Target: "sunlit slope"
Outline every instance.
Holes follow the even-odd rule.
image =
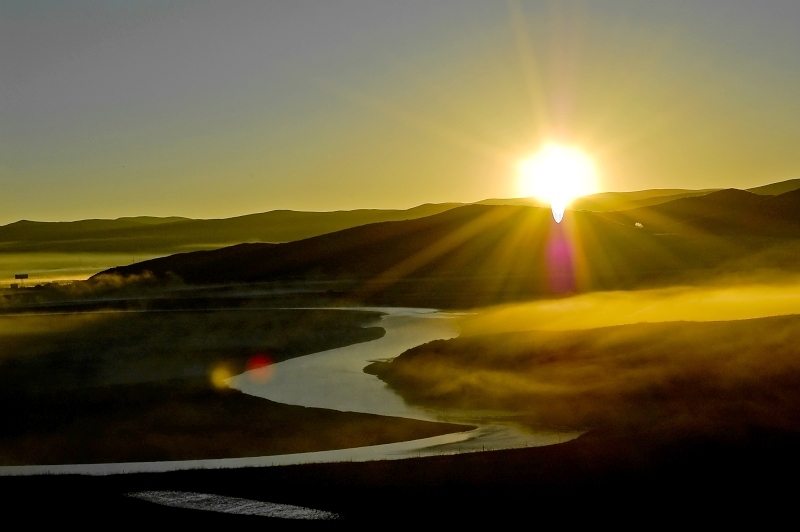
[[[618,211],[663,204],[677,199],[702,196],[713,192],[717,189],[690,190],[672,189],[654,189],[650,190],[627,192],[603,192],[577,199],[570,207],[574,210],[585,210],[599,212],[605,212]]]
[[[469,205],[421,219],[371,224],[299,241],[276,245],[248,244],[212,251],[180,254],[109,271],[130,276],[148,271],[161,278],[171,273],[191,284],[233,282],[294,281],[338,281],[344,289],[364,297],[398,302],[470,306],[543,295],[597,290],[620,289],[704,279],[711,275],[762,268],[798,269],[800,254],[800,192],[770,198],[767,207],[759,202],[764,198],[740,191],[723,191],[700,198],[688,198],[629,214],[570,212],[561,224],[555,224],[548,209],[534,207]],[[662,232],[650,229],[651,219],[657,219],[670,227],[697,223],[698,206],[689,200],[701,200],[721,219],[740,220],[743,212],[762,212],[765,238],[738,230],[739,225],[716,233],[695,228],[678,232]],[[634,225],[638,219],[647,220],[644,229]]]
[[[223,219],[196,220],[176,217],[164,218],[141,217],[112,220],[86,220],[71,222],[43,222],[21,221],[0,227],[0,253],[41,252],[100,252],[171,253],[199,249],[212,249],[244,242],[284,242],[306,238],[359,225],[383,221],[412,219],[431,215],[451,209],[459,204],[428,204],[405,210],[389,210],[369,209],[329,212],[305,212],[282,210]]]
[[[800,179],[792,179],[784,181],[747,189],[750,192],[763,195],[778,195],[800,189]]]
[[[677,321],[718,321],[751,319],[774,316],[800,314],[800,279],[796,276],[775,276],[773,271],[766,275],[755,272],[750,277],[721,278],[702,286],[681,286],[642,290],[620,290],[578,294],[568,297],[511,303],[483,308],[478,312],[459,317],[460,336],[466,336],[537,330],[576,330],[642,323],[651,323]]]
[[[369,209],[329,212],[306,212],[282,210],[223,219],[196,220],[178,217],[132,217],[113,220],[84,220],[72,222],[38,222],[24,220],[0,227],[0,253],[46,252],[51,253],[116,253],[146,255],[155,255],[216,248],[247,242],[290,242],[370,223],[416,219],[440,213],[466,204],[460,203],[424,204],[408,210],[391,210]],[[571,205],[570,209],[600,212],[622,211],[665,204],[678,199],[706,196],[716,190],[653,189],[628,192],[606,192],[579,198]],[[792,180],[751,189],[752,193],[764,196],[796,190],[800,185],[800,180]],[[489,199],[476,203],[483,205],[502,205],[547,207],[529,198]]]
[[[111,253],[164,254],[206,249],[213,249],[246,242],[289,242],[370,223],[420,218],[465,205],[461,203],[428,204],[406,210],[388,210],[370,209],[330,212],[305,212],[282,210],[223,219],[192,219],[177,217],[135,217],[110,220],[83,220],[71,222],[40,222],[24,220],[0,227],[0,253],[46,252],[51,253]],[[709,191],[652,190],[648,191],[597,194],[577,201],[574,208],[597,211],[610,211],[667,201],[679,197],[704,194]],[[484,200],[478,204],[542,206],[530,198]]]
[[[435,408],[500,409],[515,413],[533,426],[578,429],[621,427],[649,428],[655,425],[695,433],[721,427],[733,428],[760,426],[798,430],[800,415],[800,391],[796,385],[800,369],[800,319],[797,315],[738,321],[694,323],[686,322],[629,325],[577,331],[537,331],[461,337],[452,340],[431,342],[405,352],[390,363],[375,363],[366,370],[378,375],[410,403]]]
[[[732,238],[746,236],[761,238],[790,237],[797,235],[800,224],[800,189],[775,196],[765,196],[734,189],[729,189],[711,193],[701,197],[685,198],[655,206],[608,214],[608,218],[626,225],[642,224],[645,232],[662,234],[666,233],[683,235],[698,234],[716,235]]]

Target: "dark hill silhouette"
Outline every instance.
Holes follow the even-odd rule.
[[[132,217],[113,220],[84,220],[72,222],[37,222],[24,220],[0,227],[0,253],[50,252],[127,253],[159,255],[196,250],[208,250],[246,242],[266,242],[275,243],[295,241],[370,223],[416,219],[440,213],[467,204],[461,203],[427,204],[405,210],[362,209],[349,211],[309,212],[279,210],[224,219],[197,220],[178,217]],[[570,209],[605,212],[629,210],[669,203],[677,199],[706,196],[715,190],[653,189],[640,191],[600,193],[577,199]],[[800,179],[750,189],[754,193],[762,195],[795,190],[800,184]],[[477,203],[483,205],[544,206],[529,198],[485,199]]]
[[[244,242],[284,242],[306,238],[355,226],[382,221],[411,219],[427,216],[448,210],[461,204],[426,204],[411,209],[397,210],[364,209],[352,211],[308,212],[281,210],[224,219],[197,220],[182,218],[161,218],[143,217],[112,220],[87,220],[71,222],[39,222],[21,221],[0,227],[0,252],[24,252],[35,251],[58,252],[138,252],[171,253],[199,249],[213,249]]]
[[[277,243],[299,240],[352,227],[371,223],[412,219],[433,215],[466,204],[460,203],[426,204],[407,210],[362,209],[349,211],[315,212],[280,210],[223,219],[205,219],[137,217],[108,220],[97,219],[68,222],[40,222],[23,220],[0,227],[0,252],[77,252],[169,254],[185,251],[216,249],[225,246],[248,242],[262,242]],[[707,191],[651,190],[637,192],[605,193],[578,200],[575,210],[610,211],[668,201],[672,194],[680,192],[681,196],[703,194]],[[478,204],[501,205],[544,206],[529,198],[483,200]]]
[[[718,215],[738,210],[748,210],[763,201],[766,197],[744,191],[735,189],[726,189],[695,197],[685,197],[657,205],[624,211],[622,216],[633,217],[638,215],[650,218],[657,217],[668,219],[675,223],[681,223],[698,218]]]
[[[739,265],[749,257],[761,257],[765,249],[800,239],[800,227],[787,218],[792,197],[766,198],[742,191],[725,190],[697,198],[683,198],[669,203],[625,213],[569,212],[560,226],[553,221],[549,209],[518,206],[469,205],[415,220],[370,224],[299,241],[275,245],[249,244],[216,250],[181,254],[114,269],[107,272],[128,276],[150,272],[161,279],[173,274],[190,284],[273,282],[319,283],[316,287],[340,290],[366,300],[446,306],[467,306],[554,293],[600,289],[623,289],[706,276],[709,272]],[[741,230],[741,225],[756,216],[774,238],[753,238]],[[645,219],[645,214],[666,227],[684,230],[665,233],[636,226],[634,220]],[[769,201],[781,206],[783,215],[764,218]],[[716,220],[717,225],[696,225],[698,220]],[[757,266],[770,267],[769,259],[763,259]],[[719,220],[732,222],[729,229]]]
[[[640,191],[618,192],[603,192],[582,197],[575,200],[570,206],[569,210],[583,210],[599,212],[609,212],[660,204],[680,198],[705,195],[718,189],[693,190],[679,189],[649,189]],[[491,199],[483,200],[476,203],[484,205],[509,205],[546,207],[546,205],[531,198],[510,198],[508,199]]]
[[[792,237],[798,234],[800,227],[800,189],[776,196],[766,196],[733,189],[728,189],[699,197],[682,199],[656,206],[610,214],[610,217],[621,223],[628,225],[638,222],[644,225],[645,231],[657,233],[677,233],[681,234],[702,233],[732,238],[749,236],[759,238]]]
[[[679,199],[704,196],[722,189],[703,189],[699,190],[679,189],[648,189],[647,190],[620,192],[603,192],[582,197],[575,200],[569,208],[573,210],[584,210],[598,212],[612,212],[659,205]],[[747,189],[746,192],[764,196],[777,195],[800,189],[800,178]],[[508,199],[489,199],[478,202],[479,204],[496,205],[512,205],[545,206],[529,198],[512,198]]]
[[[11,241],[29,239],[44,240],[81,238],[96,233],[131,230],[144,227],[149,229],[171,223],[191,221],[187,218],[175,217],[162,218],[150,217],[131,217],[111,220],[91,219],[68,222],[43,222],[23,220],[0,227],[0,237],[4,241]]]
[[[779,216],[785,219],[800,219],[800,189],[798,189],[768,198],[761,204],[764,212],[771,213],[775,216]]]

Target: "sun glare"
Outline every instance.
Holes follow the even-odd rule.
[[[550,143],[534,156],[524,160],[519,165],[519,193],[525,197],[532,197],[550,204],[554,218],[559,224],[562,220],[566,207],[576,198],[597,192],[595,168],[591,160],[579,150]]]

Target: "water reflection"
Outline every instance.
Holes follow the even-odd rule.
[[[427,410],[408,405],[384,383],[374,376],[363,372],[363,368],[375,360],[393,358],[410,348],[438,339],[450,339],[458,335],[453,314],[445,314],[425,309],[391,308],[371,308],[358,310],[377,310],[385,313],[378,323],[387,333],[379,339],[271,364],[267,354],[253,356],[245,374],[231,377],[230,368],[221,365],[214,368],[209,378],[217,385],[228,385],[248,394],[287,404],[419,419],[478,425],[475,430],[404,442],[337,450],[269,456],[205,460],[97,464],[79,464],[0,467],[0,475],[70,474],[100,475],[141,472],[159,472],[203,468],[262,467],[310,463],[379,460],[548,445],[577,437],[579,433],[529,432],[511,422],[505,421],[501,413],[451,412]]]
[[[420,440],[417,444],[384,452],[379,449],[363,448],[350,450],[345,453],[353,459],[384,459],[418,455],[538,446],[554,444],[577,437],[581,433],[567,432],[531,432],[505,418],[506,414],[501,412],[467,412],[430,410],[410,405],[374,375],[367,374],[362,370],[373,361],[394,358],[409,349],[434,340],[455,338],[459,332],[454,319],[457,315],[437,312],[429,309],[399,308],[358,308],[386,313],[379,321],[370,325],[383,327],[387,333],[380,339],[292,359],[274,365],[275,375],[269,382],[258,382],[245,373],[230,380],[230,386],[248,394],[287,404],[433,421],[441,421],[478,426],[478,429],[454,441],[438,441],[434,443]]]

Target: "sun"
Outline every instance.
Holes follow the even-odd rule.
[[[592,161],[578,149],[553,144],[548,144],[537,154],[520,162],[518,167],[519,177],[519,194],[524,197],[532,197],[550,204],[554,218],[560,224],[566,207],[576,198],[597,192],[596,173]]]

